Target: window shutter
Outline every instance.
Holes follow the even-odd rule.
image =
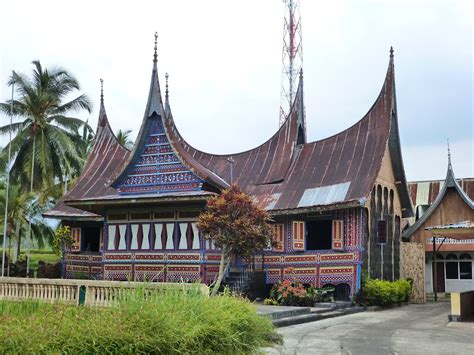
[[[344,246],[343,233],[343,220],[333,220],[332,223],[332,249],[335,250],[343,250]]]
[[[378,220],[377,225],[377,238],[378,244],[386,244],[387,242],[387,229],[388,231],[387,225],[387,221],[385,220]]]
[[[274,245],[273,250],[276,252],[283,252],[284,250],[284,224],[274,224],[273,227],[273,239],[275,244]]]
[[[303,221],[293,221],[292,224],[293,228],[292,229],[292,237],[293,235],[292,246],[293,250],[298,251],[304,251],[305,249],[305,222]]]
[[[74,241],[73,242],[71,247],[71,251],[74,252],[79,252],[81,248],[81,228],[72,228],[71,231],[71,236]]]

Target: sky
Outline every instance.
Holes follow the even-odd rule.
[[[133,138],[137,134],[144,114],[152,66],[154,31],[158,32],[158,68],[163,92],[165,72],[169,73],[171,106],[176,123],[181,133],[191,145],[203,151],[222,154],[246,150],[265,142],[277,130],[279,117],[284,3],[279,0],[224,0],[84,1],[71,3],[49,0],[37,1],[15,0],[2,4],[2,20],[0,24],[0,101],[6,101],[12,94],[6,82],[12,70],[28,74],[32,69],[31,61],[39,59],[44,67],[61,66],[74,74],[94,104],[94,112],[75,114],[96,127],[100,94],[100,78],[104,79],[105,105],[112,129],[131,129]],[[313,141],[332,135],[354,124],[369,110],[379,93],[387,70],[390,46],[394,46],[398,116],[405,171],[409,181],[445,178],[447,159],[447,138],[450,144],[456,177],[474,177],[473,58],[473,6],[469,0],[343,0],[326,1],[300,0],[303,38],[305,98],[308,140]],[[0,116],[0,125],[8,123],[9,117]],[[5,145],[7,137],[2,137],[0,144]]]

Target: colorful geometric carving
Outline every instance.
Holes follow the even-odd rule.
[[[178,156],[174,153],[167,136],[163,125],[161,116],[155,116],[149,117],[146,125],[144,134],[145,140],[143,145],[137,149],[137,153],[128,168],[129,172],[122,179],[116,187],[120,194],[130,194],[157,193],[179,191],[187,191],[200,190],[202,186],[203,182],[182,163]]]
[[[167,276],[166,278],[168,282],[192,282],[200,279],[200,265],[167,265],[166,272]]]
[[[341,254],[321,254],[320,257],[320,262],[331,262],[350,261],[354,261],[354,253],[345,253]]]
[[[113,264],[111,265],[104,265],[104,278],[108,280],[119,280],[123,281],[132,280],[132,265],[130,264]]]

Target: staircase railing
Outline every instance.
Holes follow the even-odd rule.
[[[243,293],[244,289],[247,285],[254,270],[254,266],[253,263],[248,263],[242,271],[239,276],[237,280],[231,285],[231,289],[233,293]]]

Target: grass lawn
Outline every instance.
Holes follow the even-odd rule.
[[[30,267],[32,270],[36,270],[38,266],[39,261],[43,261],[50,264],[54,264],[60,261],[60,257],[57,255],[53,253],[51,249],[39,249],[35,250],[31,250],[30,255]],[[26,259],[27,251],[22,249],[21,254],[21,259]],[[0,253],[2,253],[3,249],[1,247],[0,249]]]
[[[41,250],[32,250],[30,256],[30,267],[32,270],[36,270],[38,266],[39,261],[43,261],[50,264],[54,264],[60,261],[60,257],[52,252],[53,251]],[[26,251],[21,253],[21,258],[25,258],[26,260]]]

